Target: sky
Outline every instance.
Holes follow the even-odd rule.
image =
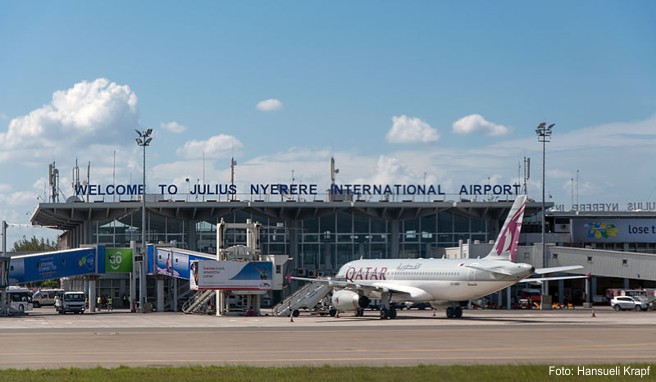
[[[547,200],[568,210],[575,204],[618,203],[623,210],[631,203],[656,201],[656,175],[652,165],[656,150],[656,8],[654,1],[412,1],[162,1],[1,1],[0,11],[0,217],[8,222],[8,247],[23,236],[55,239],[59,231],[30,227],[30,217],[39,203],[48,200],[48,164],[55,163],[60,173],[60,200],[73,196],[73,168],[78,161],[81,180],[96,184],[138,184],[142,175],[142,149],[134,142],[138,132],[153,128],[153,139],[146,151],[147,192],[158,192],[156,184],[176,185],[181,193],[195,184],[230,183],[230,158],[236,158],[235,183],[245,192],[249,184],[285,183],[330,185],[330,157],[336,158],[337,184],[439,184],[449,199],[456,199],[461,184],[522,184],[524,157],[531,159],[528,197],[541,201],[543,147],[534,132],[539,123],[555,124],[550,141],[545,144],[545,192]]]

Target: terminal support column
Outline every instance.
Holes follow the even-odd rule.
[[[137,262],[135,261],[135,257],[137,254],[137,250],[136,241],[132,240],[130,243],[130,248],[131,246],[133,255],[132,257],[132,271],[130,274],[130,296],[129,307],[131,312],[135,312],[136,306],[136,300],[137,296],[136,294]]]
[[[164,310],[164,278],[160,276],[158,276],[156,280],[156,287],[157,293],[156,291],[157,299],[157,311],[159,312],[163,312]]]
[[[89,284],[88,295],[89,311],[91,312],[95,312],[96,310],[96,302],[97,298],[96,293],[96,282],[95,278],[91,277],[89,277],[88,286]]]

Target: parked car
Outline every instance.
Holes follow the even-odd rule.
[[[628,296],[615,296],[611,301],[611,307],[616,311],[625,310],[629,310],[644,311],[648,309],[648,304],[636,297]]]

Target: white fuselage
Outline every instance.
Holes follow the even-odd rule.
[[[335,279],[356,283],[360,282],[364,285],[372,285],[392,290],[395,286],[418,288],[427,293],[420,298],[409,299],[407,294],[392,292],[392,300],[434,301],[462,301],[480,298],[510,286],[529,276],[533,271],[531,264],[516,263],[506,260],[474,259],[404,259],[384,260],[359,260],[350,262],[341,267]],[[372,292],[372,298],[379,298],[378,293]],[[479,268],[492,269],[496,271],[483,270]]]

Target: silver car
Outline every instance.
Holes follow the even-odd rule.
[[[616,296],[611,301],[611,306],[615,311],[626,310],[633,310],[640,311],[640,310],[644,311],[648,309],[647,303],[635,297],[629,296]]]

